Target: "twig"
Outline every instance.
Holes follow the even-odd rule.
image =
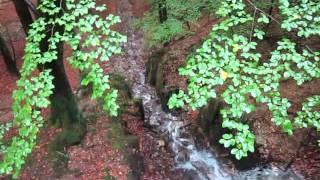
[[[52,38],[54,32],[55,26],[57,24],[54,23],[51,29],[51,34],[50,38]],[[60,7],[58,8],[62,9],[62,0],[60,0],[59,5]],[[55,17],[56,19],[56,14]]]
[[[313,53],[315,52],[307,45],[305,45],[308,50]]]
[[[250,38],[250,42],[251,42],[254,29],[255,19],[257,9],[255,7],[253,18],[252,26],[251,27]]]
[[[254,3],[249,0],[246,0],[249,4],[253,6],[255,9],[256,10],[260,11],[262,13],[267,16],[278,24],[281,25],[281,23],[272,16],[267,13],[261,9],[257,7]]]
[[[247,2],[255,8],[255,12],[257,10],[259,11],[274,21],[279,25],[281,25],[281,23],[268,13],[267,13],[261,9],[256,6],[252,1],[248,0],[246,0]],[[313,53],[315,52],[307,45],[305,45],[307,49]],[[250,42],[251,40],[251,35],[250,37]],[[290,31],[289,33],[291,33]]]
[[[56,151],[56,153],[66,158],[70,158],[69,157],[68,155],[63,153],[59,151]]]

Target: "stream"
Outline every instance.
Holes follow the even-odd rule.
[[[127,0],[119,8],[119,12],[122,19],[128,27],[125,27],[129,42],[124,45],[124,56],[115,57],[115,60],[118,67],[125,75],[127,79],[133,82],[132,91],[135,98],[142,100],[146,124],[147,123],[158,132],[166,136],[168,140],[168,143],[175,156],[176,169],[184,169],[186,172],[191,171],[196,175],[191,178],[193,179],[206,180],[214,180],[212,179],[222,180],[286,180],[290,179],[295,180],[303,179],[289,170],[285,172],[273,167],[257,167],[251,170],[238,172],[232,174],[228,171],[222,168],[214,153],[204,149],[197,149],[195,141],[192,137],[183,137],[182,134],[185,133],[185,121],[179,117],[177,117],[163,111],[160,102],[159,97],[157,96],[155,88],[150,85],[146,82],[146,60],[150,52],[144,49],[143,44],[143,33],[140,31],[134,30],[127,25],[133,20],[133,16],[128,9],[130,9],[130,2]]]

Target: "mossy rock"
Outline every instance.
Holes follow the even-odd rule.
[[[199,117],[198,122],[199,120],[200,125],[204,130],[204,131],[207,135],[212,131],[217,131],[214,129],[214,125],[219,123],[220,116],[219,118],[220,103],[218,99],[211,99],[206,106],[202,107],[199,111]]]
[[[172,94],[178,92],[178,87],[174,87],[166,85],[164,78],[165,69],[163,68],[165,63],[168,61],[175,60],[171,58],[173,57],[167,55],[167,51],[165,48],[154,53],[149,59],[146,64],[147,73],[146,74],[146,81],[150,84],[155,87],[157,93],[160,98],[161,103],[163,111],[169,112],[169,109],[167,105],[168,101]]]
[[[150,83],[152,86],[156,86],[156,83],[159,83],[159,79],[158,78],[162,76],[159,66],[161,63],[163,59],[163,57],[166,52],[165,50],[161,50],[156,52],[149,58],[149,59],[146,64],[146,82]]]
[[[66,152],[54,151],[56,152],[51,152],[49,155],[49,161],[54,171],[54,173],[53,173],[56,178],[59,178],[65,174],[69,172],[68,165],[69,157],[68,157]]]
[[[192,126],[192,132],[196,138],[199,145],[203,146],[207,146],[209,144],[213,147],[219,145],[218,142],[219,139],[226,130],[221,127],[222,121],[222,120],[219,113],[220,107],[220,103],[217,99],[213,99],[208,102],[208,104],[200,109],[198,114],[197,117],[197,124],[194,126]]]
[[[110,83],[111,87],[112,87],[118,90],[120,94],[120,97],[125,98],[132,98],[132,95],[131,86],[129,82],[125,80],[125,78],[119,74],[113,73],[109,75],[110,77]]]
[[[221,138],[224,133],[228,133],[228,130],[221,126],[222,122],[222,118],[219,112],[222,104],[218,99],[211,99],[207,105],[200,109],[197,121],[199,126],[193,128],[193,134],[197,137],[197,141],[200,145],[205,146],[209,145],[216,152],[218,157],[220,158],[228,164],[232,164],[236,169],[241,170],[247,170],[254,167],[259,163],[263,164],[266,162],[261,161],[260,156],[258,152],[252,153],[246,158],[240,160],[234,159],[236,158],[229,153],[230,150],[225,148],[219,143],[219,139]],[[222,157],[219,156],[222,155]]]

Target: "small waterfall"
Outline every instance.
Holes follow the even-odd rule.
[[[224,172],[220,167],[213,154],[205,150],[197,151],[194,140],[190,138],[181,137],[181,133],[184,131],[185,121],[179,117],[177,117],[163,111],[158,97],[155,88],[150,85],[146,82],[146,70],[145,63],[146,53],[143,48],[143,33],[138,31],[130,31],[128,38],[128,43],[124,46],[125,54],[124,56],[120,56],[114,59],[119,66],[124,66],[123,70],[126,74],[127,78],[133,82],[132,88],[133,96],[138,99],[141,99],[144,110],[145,117],[144,118],[148,124],[161,134],[165,135],[169,140],[169,144],[172,150],[175,154],[176,168],[181,168],[187,170],[192,170],[197,173],[198,177],[201,179],[231,179],[231,176]]]
[[[195,142],[192,137],[188,138],[182,137],[181,135],[185,129],[185,121],[179,117],[177,117],[163,111],[158,97],[155,88],[148,84],[145,79],[146,70],[145,63],[144,50],[142,46],[143,40],[143,33],[136,31],[130,33],[128,43],[124,48],[126,52],[125,56],[120,57],[119,61],[122,61],[123,65],[130,67],[126,72],[128,76],[133,82],[133,86],[132,88],[134,97],[142,100],[146,122],[160,133],[161,133],[167,136],[169,140],[169,144],[172,150],[175,154],[176,168],[180,168],[194,171],[198,175],[198,179],[205,180],[255,180],[259,179],[264,180],[287,180],[289,179],[296,180],[302,179],[290,172],[285,172],[273,167],[260,167],[247,171],[234,174],[229,174],[223,170],[213,153],[204,149],[200,150],[196,148]]]
[[[200,151],[196,148],[194,140],[181,137],[180,133],[181,129],[184,125],[181,121],[168,121],[161,127],[163,132],[164,130],[171,140],[171,147],[174,152],[176,156],[175,159],[177,164],[177,168],[181,168],[189,170],[194,170],[198,175],[202,179],[230,179],[230,176],[221,169],[218,163],[213,154],[207,151],[203,150]]]
[[[269,167],[265,168],[259,167],[255,169],[235,174],[229,174],[223,170],[213,153],[204,149],[202,150],[197,149],[193,137],[186,138],[181,136],[184,130],[185,122],[179,117],[177,117],[163,111],[158,97],[155,88],[146,83],[146,73],[145,60],[149,54],[143,47],[143,33],[140,31],[135,31],[127,27],[128,41],[124,46],[124,55],[113,59],[126,76],[126,78],[132,81],[133,85],[132,89],[134,97],[142,100],[146,122],[160,133],[164,134],[169,140],[169,144],[172,150],[175,154],[176,168],[180,168],[196,172],[198,179],[203,180],[253,180],[262,179],[260,180],[302,179],[297,176],[289,172],[283,172],[278,169]],[[132,20],[132,16],[128,10],[120,9],[121,18],[125,20],[129,24]],[[131,4],[128,2],[124,1],[124,4]]]

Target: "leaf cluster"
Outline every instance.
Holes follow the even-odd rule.
[[[93,88],[92,99],[103,98],[103,107],[111,116],[116,116],[119,107],[116,103],[117,91],[112,89],[109,84],[108,76],[104,74],[103,70],[96,60],[107,61],[112,55],[121,53],[121,44],[127,41],[126,37],[111,29],[111,26],[120,22],[120,18],[111,14],[105,18],[90,12],[100,12],[106,9],[105,5],[99,6],[92,0],[65,0],[65,6],[54,1],[50,0],[42,0],[37,9],[43,14],[31,25],[29,30],[25,49],[24,62],[20,72],[22,77],[17,81],[17,88],[13,93],[13,104],[12,108],[14,116],[13,122],[1,126],[0,136],[1,138],[1,155],[3,156],[0,166],[0,174],[13,174],[15,178],[18,176],[26,157],[30,154],[36,143],[37,134],[44,123],[44,119],[41,115],[41,108],[45,108],[50,105],[49,96],[53,94],[53,77],[50,69],[43,70],[39,73],[37,68],[43,66],[47,63],[57,60],[58,49],[58,44],[64,43],[72,48],[73,52],[67,61],[74,67],[87,73],[81,83],[84,85],[93,84]],[[12,127],[18,128],[18,135],[13,137],[9,143],[3,143],[4,134]],[[44,52],[39,49],[43,40],[48,42],[48,50]],[[56,31],[56,27],[63,27],[63,32]]]
[[[311,51],[307,48],[297,49],[297,45],[286,37],[279,41],[276,49],[271,52],[271,56],[268,63],[261,63],[261,55],[256,49],[259,42],[264,39],[265,32],[254,23],[265,24],[269,23],[269,19],[263,11],[255,12],[253,16],[247,12],[247,5],[241,0],[225,0],[216,13],[224,18],[220,23],[214,26],[209,38],[203,44],[200,48],[196,50],[196,54],[189,58],[185,67],[179,69],[179,74],[187,77],[189,82],[187,92],[181,91],[177,94],[173,94],[168,103],[169,108],[182,107],[187,105],[194,109],[204,106],[210,98],[220,97],[228,105],[222,108],[221,113],[223,120],[222,127],[229,129],[231,133],[225,134],[219,142],[227,148],[231,148],[231,153],[238,159],[248,156],[248,152],[254,152],[255,135],[249,130],[249,126],[243,123],[242,119],[244,115],[254,111],[257,105],[262,103],[267,104],[272,114],[272,121],[277,125],[281,126],[284,131],[289,134],[293,134],[294,127],[300,127],[315,126],[319,131],[319,112],[314,108],[319,108],[319,96],[311,96],[304,105],[301,111],[297,112],[295,119],[289,119],[288,110],[291,105],[288,99],[281,97],[280,90],[280,83],[285,80],[290,79],[294,79],[298,85],[302,85],[306,82],[315,79],[320,78],[320,63],[319,59],[320,52],[315,52]],[[232,31],[236,27],[245,25],[251,23],[252,31],[248,36]],[[217,95],[216,88],[224,84],[226,87],[221,94]]]

